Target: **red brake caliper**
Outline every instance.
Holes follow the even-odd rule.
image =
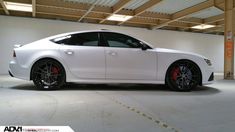
[[[179,67],[175,67],[172,71],[172,75],[171,73],[172,77],[172,78],[175,82],[177,79],[177,77],[180,71]]]
[[[52,67],[51,71],[52,69],[52,73],[57,74],[55,75],[59,74],[59,68],[55,67]]]

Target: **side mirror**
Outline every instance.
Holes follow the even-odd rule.
[[[145,44],[142,44],[141,50],[142,49],[143,50],[147,50],[148,48],[149,47]]]

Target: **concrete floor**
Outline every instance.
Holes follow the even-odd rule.
[[[167,89],[162,85],[90,85],[68,84],[64,89],[56,91],[40,91],[36,90],[32,82],[23,81],[6,76],[0,76],[0,125],[68,125],[77,132],[178,132],[230,132],[234,131],[235,121],[235,81],[227,81],[219,79],[213,84],[206,87],[200,87],[196,90],[191,92],[174,92]]]

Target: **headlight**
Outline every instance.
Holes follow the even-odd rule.
[[[209,66],[213,65],[212,64],[210,60],[208,59],[204,59],[205,61],[208,65]]]

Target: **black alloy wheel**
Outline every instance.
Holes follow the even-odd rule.
[[[35,63],[32,69],[31,74],[32,79],[37,88],[41,89],[42,90],[49,90],[58,89],[62,87],[64,85],[65,81],[65,71],[62,65],[58,62],[52,59],[44,59]]]
[[[180,91],[190,91],[199,85],[201,80],[201,72],[198,66],[194,63],[188,60],[183,60],[175,62],[171,65],[167,72],[166,80],[166,84],[173,90]]]

